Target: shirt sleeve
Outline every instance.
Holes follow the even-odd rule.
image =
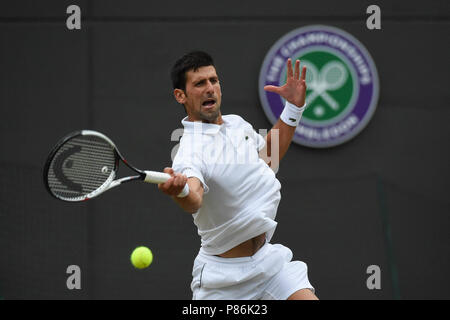
[[[262,150],[264,147],[266,143],[265,138],[260,134],[255,131],[255,138],[257,146],[257,150],[258,152]]]
[[[177,153],[173,161],[172,165],[172,169],[176,172],[181,173],[185,175],[189,178],[194,177],[198,178],[202,184],[204,189],[204,194],[207,194],[209,192],[209,188],[205,182],[205,168],[202,162],[200,157],[195,153],[191,152],[186,152],[186,149],[180,148]]]
[[[266,143],[266,141],[264,137],[254,129],[252,125],[248,122],[242,118],[240,116],[241,121],[242,121],[244,126],[246,129],[247,130],[251,130],[253,137],[254,142],[256,145],[258,153],[259,152],[263,149]]]

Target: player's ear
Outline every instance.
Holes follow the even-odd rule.
[[[178,103],[183,104],[186,102],[186,95],[184,91],[180,89],[174,89],[174,96]]]

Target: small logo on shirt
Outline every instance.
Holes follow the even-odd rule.
[[[306,82],[307,86],[306,109],[303,114],[302,119],[296,130],[293,140],[298,144],[318,148],[337,146],[355,137],[367,124],[375,111],[378,99],[379,85],[376,67],[370,55],[362,44],[350,34],[334,27],[324,26],[308,26],[291,31],[276,42],[265,57],[259,76],[260,99],[265,112],[271,122],[275,124],[283,109],[285,103],[279,95],[262,90],[265,85],[284,85],[286,78],[286,72],[285,63],[288,58],[301,60],[301,66],[307,66]]]

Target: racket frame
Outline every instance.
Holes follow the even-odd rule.
[[[170,175],[160,172],[139,170],[128,162],[121,154],[117,147],[113,142],[113,141],[103,134],[99,132],[91,130],[78,130],[67,135],[58,142],[49,154],[45,163],[43,173],[44,184],[47,190],[53,197],[66,202],[77,202],[86,201],[95,197],[123,183],[126,183],[131,181],[140,180],[150,183],[162,183],[166,181],[170,178]],[[109,143],[113,149],[115,157],[114,167],[110,175],[101,186],[84,196],[69,198],[62,197],[52,192],[49,186],[48,179],[48,173],[50,169],[50,166],[56,154],[66,142],[78,136],[87,136],[90,135],[99,137]],[[129,168],[139,175],[125,177],[115,180],[119,167],[120,160]],[[183,192],[187,192],[184,189]]]

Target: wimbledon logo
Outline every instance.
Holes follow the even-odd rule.
[[[269,51],[264,60],[259,77],[259,93],[262,105],[267,116],[273,124],[277,121],[284,107],[285,102],[279,95],[262,90],[265,85],[273,85],[280,86],[284,84],[286,79],[286,61],[290,57],[293,62],[298,58],[301,62],[300,69],[304,64],[307,68],[306,80],[307,88],[307,108],[304,112],[300,123],[296,130],[293,140],[302,145],[318,148],[331,147],[341,144],[355,137],[367,124],[375,111],[378,99],[379,85],[376,67],[370,55],[361,43],[351,35],[337,28],[326,26],[310,26],[297,29],[287,34],[277,41]]]

